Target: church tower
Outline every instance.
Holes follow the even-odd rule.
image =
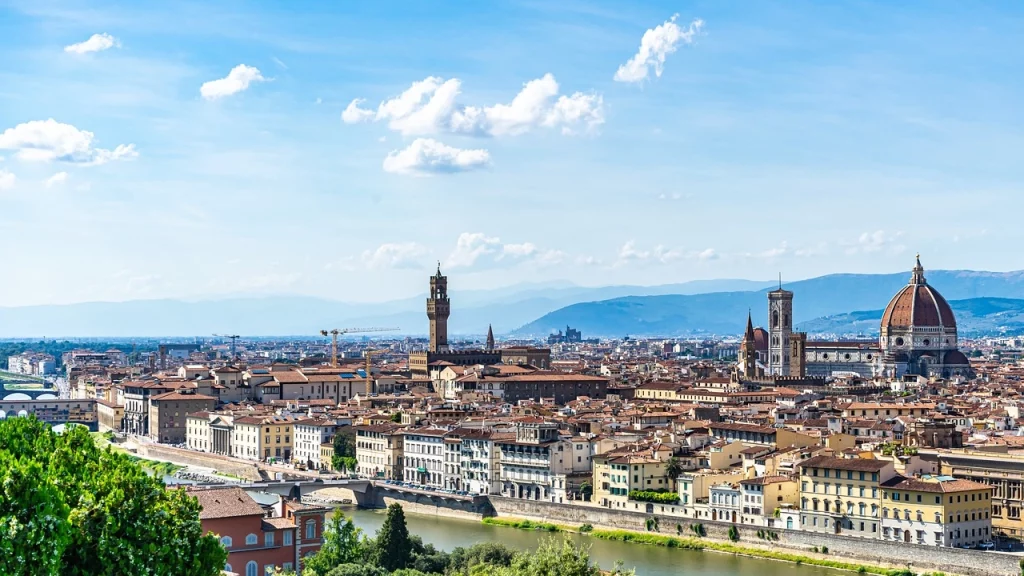
[[[749,379],[758,376],[757,371],[757,354],[754,331],[750,312],[748,310],[748,320],[746,329],[743,340],[740,347],[739,358],[740,369],[745,377]]]
[[[781,278],[779,288],[768,293],[769,346],[768,351],[768,373],[771,375],[790,376],[790,365],[791,349],[793,292],[782,289]]]
[[[495,348],[495,341],[493,333],[492,327],[493,326],[489,325],[488,331],[486,339],[486,348],[484,348],[488,351],[493,351]]]
[[[448,351],[447,332],[447,323],[450,312],[450,303],[447,293],[447,278],[441,274],[439,262],[438,264],[437,273],[430,278],[430,295],[427,301],[427,313],[430,323],[430,331],[429,352],[439,352]]]

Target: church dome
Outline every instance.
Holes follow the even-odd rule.
[[[926,282],[923,268],[918,257],[909,283],[894,296],[884,311],[881,322],[881,329],[884,334],[894,329],[925,328],[956,329],[956,322],[953,312],[946,300]]]
[[[767,352],[769,345],[769,334],[763,327],[759,327],[754,330],[755,351],[763,352]]]

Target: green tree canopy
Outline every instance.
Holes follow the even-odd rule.
[[[377,534],[374,558],[374,563],[388,572],[394,571],[408,566],[410,562],[412,553],[412,545],[407,527],[403,509],[400,504],[394,503],[387,508],[387,515],[383,524]]]
[[[363,560],[364,552],[364,541],[361,530],[354,525],[353,521],[341,512],[336,510],[328,521],[324,535],[324,541],[322,546],[316,554],[305,561],[304,568],[304,574],[308,572],[320,576],[328,574],[331,570],[343,564],[359,563]]]
[[[15,576],[47,574],[78,576],[126,574],[216,576],[223,568],[227,553],[214,535],[202,536],[198,501],[181,490],[167,490],[161,480],[149,476],[125,454],[99,449],[84,427],[73,427],[58,435],[34,418],[9,418],[0,422],[0,529],[0,574]]]

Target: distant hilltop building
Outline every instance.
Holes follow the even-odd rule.
[[[448,319],[450,315],[450,299],[447,292],[447,277],[442,275],[439,262],[436,274],[430,278],[430,292],[426,304],[430,338],[427,351],[409,353],[409,369],[414,377],[427,378],[431,372],[441,370],[446,366],[494,365],[499,364],[530,365],[543,369],[550,368],[550,349],[519,346],[496,349],[492,329],[488,327],[488,335],[485,349],[452,350],[448,343]]]
[[[947,301],[926,281],[923,268],[918,257],[907,285],[891,299],[880,320],[880,336],[878,340],[828,341],[807,341],[807,334],[792,331],[793,293],[781,287],[768,293],[768,330],[754,329],[749,317],[739,355],[738,372],[746,378],[773,377],[822,377],[840,373],[852,373],[867,377],[879,376],[898,377],[913,375],[948,378],[954,376],[972,374],[969,360],[958,348],[956,319]]]
[[[547,340],[548,344],[569,343],[578,343],[582,342],[582,335],[580,330],[574,329],[567,325],[564,334],[560,330],[555,334],[550,334]]]

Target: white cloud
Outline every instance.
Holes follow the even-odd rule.
[[[529,242],[519,244],[504,244],[503,249],[502,256],[509,256],[517,258],[530,256],[537,253],[537,246]]]
[[[697,256],[698,259],[704,261],[714,260],[719,258],[718,254],[713,248],[708,248],[698,253]]]
[[[133,159],[139,155],[133,144],[119,145],[112,150],[93,147],[94,134],[71,125],[58,122],[51,118],[44,121],[30,121],[5,130],[0,136],[0,149],[16,151],[16,157],[23,161],[57,161],[85,165],[98,165],[117,160]]]
[[[202,97],[208,100],[213,100],[232,95],[248,89],[251,83],[266,81],[258,69],[244,64],[240,64],[232,69],[225,78],[209,81],[202,84],[200,90]]]
[[[428,138],[418,138],[404,149],[392,151],[384,160],[383,165],[384,171],[393,173],[424,176],[436,174],[448,174],[482,169],[490,166],[490,155],[486,149],[459,149]]]
[[[421,259],[430,252],[427,248],[414,242],[405,243],[384,243],[374,251],[368,250],[363,253],[363,260],[369,268],[419,268]]]
[[[482,257],[499,253],[502,249],[500,238],[494,237],[489,237],[482,233],[468,233],[464,232],[458,236],[455,248],[445,261],[444,266],[450,268],[471,267]]]
[[[682,199],[683,195],[680,193],[675,193],[669,194],[663,193],[658,196],[658,200],[667,200],[676,201]]]
[[[703,21],[699,19],[693,20],[685,30],[675,23],[679,15],[674,15],[671,19],[652,29],[648,29],[643,35],[638,52],[617,70],[614,76],[614,81],[625,82],[639,82],[647,79],[652,67],[657,78],[661,76],[667,55],[675,52],[680,44],[691,44],[703,26]]]
[[[0,169],[0,191],[4,191],[13,188],[16,182],[16,176],[11,172],[6,170]]]
[[[56,173],[49,178],[45,181],[45,185],[47,188],[62,184],[67,181],[68,176],[67,172],[62,171]]]
[[[363,122],[372,119],[375,114],[372,110],[364,109],[360,108],[359,105],[366,100],[357,98],[350,103],[342,113],[342,119],[344,123],[351,124]],[[321,103],[319,98],[317,104]]]
[[[586,266],[599,266],[603,265],[603,261],[595,257],[591,256],[587,256],[581,255],[576,258],[575,261],[576,264]]]
[[[650,251],[637,250],[635,240],[629,240],[621,247],[618,253],[618,260],[616,265],[623,265],[632,261],[647,260],[650,256]]]
[[[115,47],[120,47],[120,42],[114,37],[105,33],[91,35],[89,39],[83,42],[69,45],[64,47],[64,51],[68,53],[83,54],[103,51]]]
[[[894,234],[890,234],[882,230],[877,230],[873,232],[863,232],[854,243],[847,243],[846,254],[856,254],[860,253],[865,254],[877,253],[884,250],[894,254],[897,254],[905,251],[906,247],[898,242],[902,236],[902,232],[897,232]]]
[[[415,82],[401,94],[380,104],[373,119],[387,122],[390,129],[406,135],[429,135],[441,133],[451,133],[482,137],[519,135],[537,128],[559,129],[566,134],[593,129],[604,122],[603,101],[602,96],[577,92],[569,96],[559,94],[559,86],[552,74],[547,74],[540,78],[527,82],[510,103],[483,107],[459,105],[456,100],[461,91],[461,80],[431,77]],[[350,103],[343,118],[348,124],[369,120],[371,111],[358,107],[362,100],[358,99]]]

